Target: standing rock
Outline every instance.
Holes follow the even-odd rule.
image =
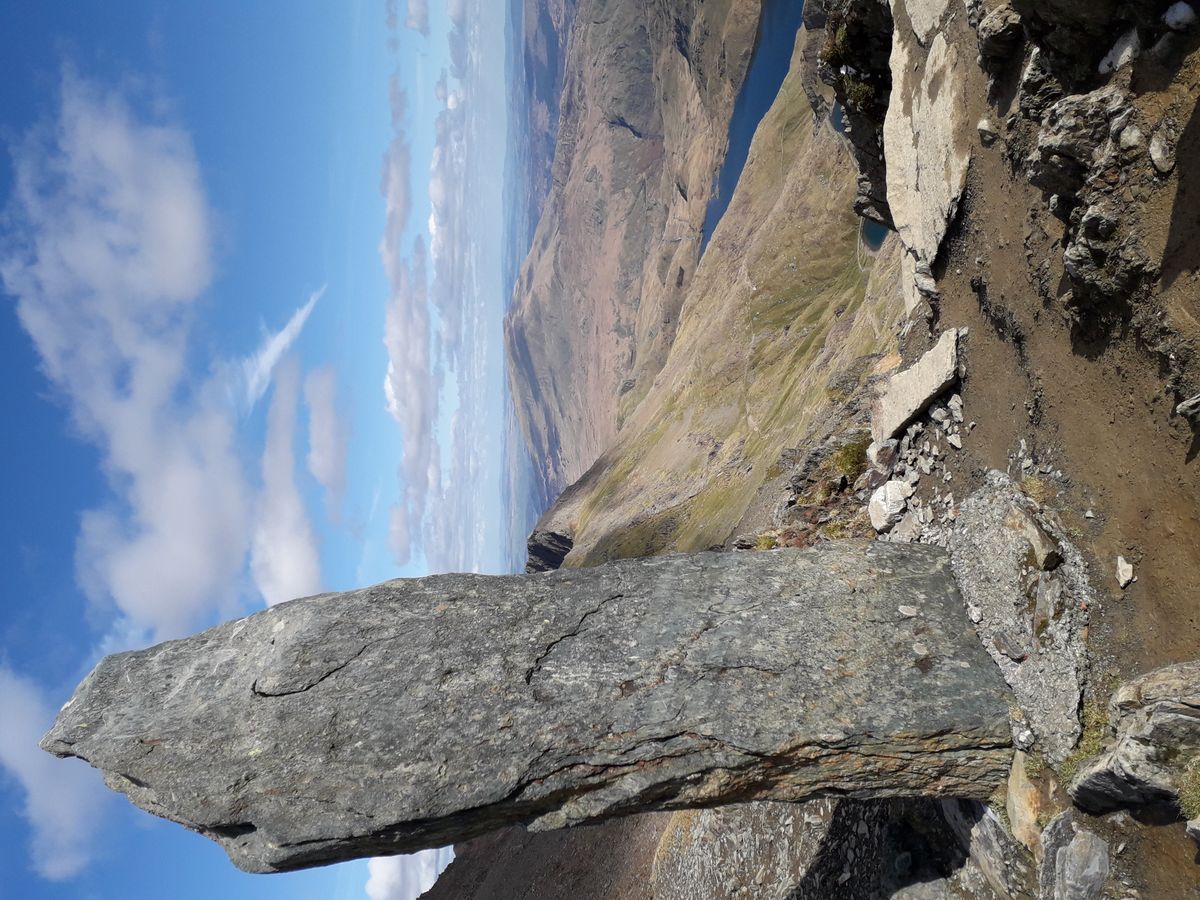
[[[1077,826],[1072,811],[1068,810],[1052,819],[1040,836],[1044,854],[1040,876],[1040,900],[1100,900],[1109,874],[1110,866],[1107,842],[1096,835]]]
[[[891,0],[892,14],[900,21],[910,17],[912,28],[895,27],[889,60],[893,95],[906,101],[888,103],[883,129],[888,205],[905,251],[902,257],[902,276],[906,310],[910,315],[920,308],[922,296],[936,290],[930,271],[965,188],[971,153],[970,107],[965,93],[975,61],[954,42],[948,41],[939,26],[949,5],[945,0],[923,0],[918,4]]]
[[[926,353],[911,367],[890,377],[884,390],[873,405],[871,427],[874,440],[879,444],[894,437],[958,378],[957,332],[952,328],[943,333],[933,348]]]
[[[102,659],[63,709],[41,745],[55,755],[83,757],[136,804],[214,839],[248,872],[280,871],[449,844],[513,824],[552,829],[650,810],[704,807],[750,799],[797,801],[819,794],[861,798],[922,795],[983,798],[1002,785],[1011,761],[1007,692],[967,622],[945,552],[933,547],[842,541],[805,551],[658,557],[530,576],[447,575],[387,582],[364,590],[292,601],[182,640]],[[895,612],[901,603],[918,607],[921,615],[905,619]]]
[[[1028,777],[1026,770],[1027,754],[1018,750],[1014,756],[1013,764],[1009,778],[1006,799],[1006,812],[1008,816],[1013,836],[1040,861],[1042,857],[1041,832],[1038,823],[1043,807],[1041,793]]]
[[[1086,810],[1100,812],[1155,802],[1173,802],[1178,798],[1181,780],[1188,764],[1200,751],[1200,660],[1162,668],[1143,675],[1122,686],[1112,697],[1109,707],[1109,721],[1112,744],[1106,751],[1084,765],[1068,789],[1075,802]]]

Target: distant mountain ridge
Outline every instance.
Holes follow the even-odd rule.
[[[550,61],[565,48],[566,56],[550,184],[529,254],[519,272],[506,328],[509,377],[517,419],[546,497],[551,499],[585,472],[616,437],[622,423],[648,391],[673,341],[680,308],[698,260],[704,214],[728,139],[729,120],[754,47],[760,7],[758,0],[676,0],[651,7],[619,0],[581,0],[565,40],[558,28],[569,20],[570,5],[555,6],[525,29],[526,59],[547,62],[538,91],[550,82]]]

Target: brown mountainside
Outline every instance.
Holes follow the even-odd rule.
[[[759,14],[758,0],[683,0],[639,5],[618,0],[585,0],[578,4],[569,39],[551,187],[528,257],[522,267],[506,329],[510,381],[520,426],[550,497],[579,477],[614,440],[624,417],[646,393],[673,340],[682,303],[698,258],[702,224],[715,175],[725,151],[732,108],[752,54]]]

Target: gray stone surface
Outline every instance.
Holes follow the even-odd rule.
[[[950,541],[954,571],[982,641],[1000,667],[1038,741],[1039,747],[1053,763],[1061,762],[1073,748],[1080,734],[1078,715],[1087,650],[1082,635],[1087,623],[1087,609],[1096,603],[1083,558],[1056,521],[1020,491],[1005,474],[989,472],[984,486],[961,503]],[[1060,559],[1053,572],[1041,572],[1029,522],[1056,545]]]
[[[874,441],[880,444],[898,434],[935,399],[955,382],[958,376],[957,331],[949,328],[940,337],[935,345],[909,368],[890,377],[883,391],[873,404],[871,428]]]
[[[1109,709],[1112,741],[1108,749],[1085,765],[1069,787],[1070,794],[1077,804],[1090,811],[1105,812],[1124,806],[1134,806],[1156,802],[1172,802],[1178,797],[1180,781],[1188,765],[1200,756],[1200,660],[1154,670],[1123,685],[1111,698]]]
[[[812,550],[654,558],[532,576],[451,575],[388,582],[365,590],[293,601],[187,639],[105,658],[79,687],[42,743],[50,753],[87,759],[137,805],[216,839],[246,871],[279,871],[451,843],[520,821],[534,828],[564,827],[635,812],[759,800],[795,801],[824,794],[863,798],[914,795],[986,798],[1004,781],[1011,758],[1007,690],[966,619],[945,551],[930,547],[843,542]],[[917,607],[918,616],[901,615],[899,605]]]
[[[1067,845],[1057,851],[1054,900],[1100,900],[1110,869],[1108,843],[1092,832],[1079,830]]]
[[[901,101],[888,104],[883,130],[888,202],[896,229],[905,247],[902,270],[906,309],[910,314],[918,308],[923,296],[937,291],[930,270],[965,189],[974,135],[965,94],[971,70],[975,68],[974,54],[960,52],[958,45],[947,40],[939,25],[948,6],[943,0],[923,0],[919,4],[890,0],[895,24],[890,59],[893,97]]]
[[[1109,848],[1107,842],[1093,833],[1077,826],[1074,811],[1067,810],[1053,818],[1042,833],[1041,840],[1045,852],[1039,878],[1040,887],[1039,900],[1100,900],[1110,871]]]

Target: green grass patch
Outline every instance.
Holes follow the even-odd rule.
[[[1179,801],[1180,810],[1188,820],[1200,817],[1200,757],[1194,757],[1184,769],[1180,780]]]
[[[1058,774],[1064,785],[1069,784],[1074,780],[1083,764],[1103,750],[1108,736],[1108,715],[1103,705],[1093,693],[1085,699],[1081,709],[1081,720],[1082,732],[1076,747],[1058,769]]]
[[[831,460],[831,465],[836,472],[845,476],[852,483],[866,471],[868,465],[867,450],[871,442],[870,436],[864,436],[842,448],[834,454]]]

